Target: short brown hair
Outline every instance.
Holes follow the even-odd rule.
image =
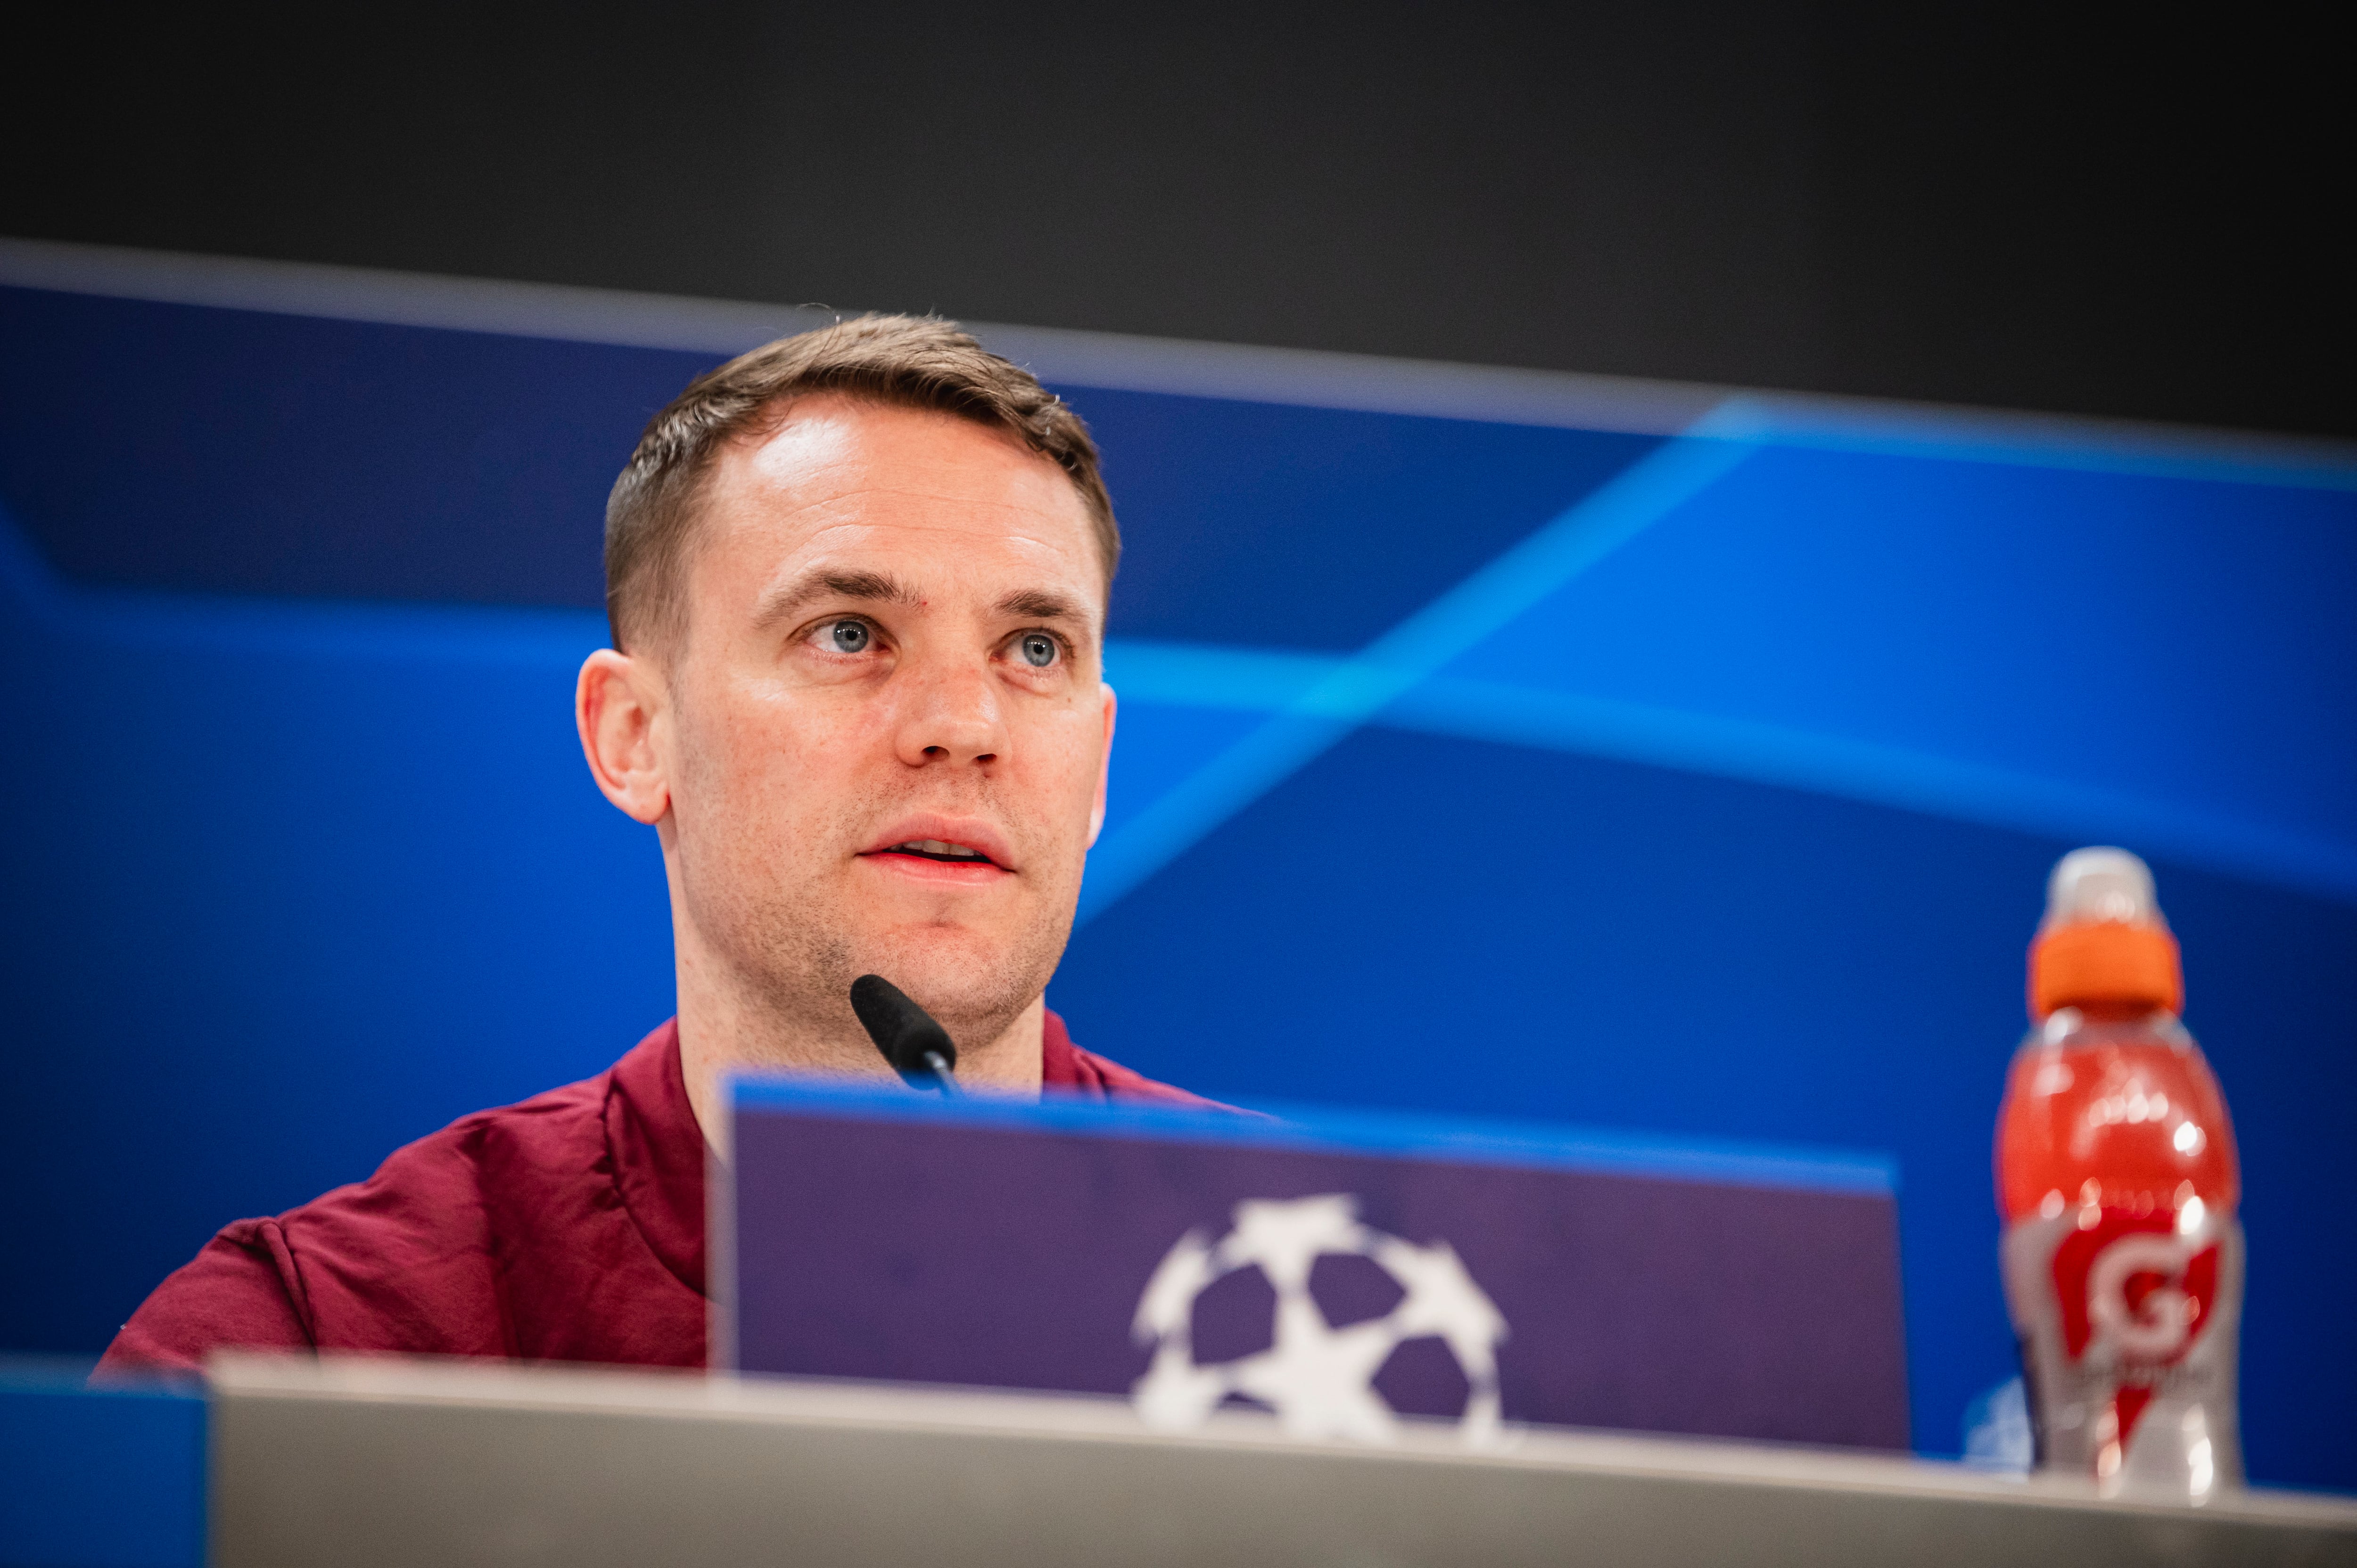
[[[703,484],[715,455],[728,442],[756,429],[788,399],[821,392],[953,415],[1009,435],[1061,467],[1078,489],[1092,518],[1108,584],[1119,561],[1120,537],[1092,438],[1081,417],[1025,369],[988,351],[953,322],[938,318],[867,315],[771,342],[699,376],[650,422],[608,497],[604,545],[608,613],[615,647],[674,640],[685,624],[682,577]]]

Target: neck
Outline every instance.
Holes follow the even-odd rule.
[[[813,1018],[780,1005],[706,945],[688,922],[674,917],[678,1030],[683,1078],[690,1102],[708,1144],[726,1155],[726,1122],[720,1090],[721,1075],[732,1069],[813,1073],[899,1085],[900,1081],[857,1024],[849,1008],[847,988],[838,1009],[841,1020]],[[958,1047],[957,1076],[963,1086],[1036,1099],[1041,1086],[1044,998],[1036,997],[1010,1020],[962,1028],[960,1020],[943,1019]]]

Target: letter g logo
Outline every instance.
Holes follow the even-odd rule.
[[[2096,1336],[2111,1341],[2124,1357],[2138,1361],[2165,1362],[2177,1357],[2187,1346],[2201,1307],[2181,1285],[2194,1249],[2174,1236],[2145,1232],[2122,1235],[2098,1254],[2087,1274],[2087,1313]],[[2136,1292],[2139,1277],[2158,1276],[2158,1283]]]

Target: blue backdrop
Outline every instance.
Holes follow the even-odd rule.
[[[2045,870],[2075,843],[2121,842],[2149,857],[2187,954],[2190,1014],[2230,1096],[2244,1149],[2251,1270],[2244,1359],[2248,1460],[2261,1480],[2357,1488],[2357,1441],[2327,1392],[2357,1386],[2357,1224],[2338,1184],[2351,1157],[2357,1030],[2341,991],[2357,962],[2357,467],[1850,410],[1735,401],[1657,435],[1466,419],[1153,391],[1103,373],[1062,385],[1100,434],[1128,541],[1109,663],[1124,698],[1111,818],[1052,1001],[1083,1043],[1210,1094],[1405,1107],[1874,1151],[1899,1162],[1915,1441],[1953,1454],[1967,1401],[2013,1370],[1995,1264],[1989,1144]],[[574,669],[603,639],[597,547],[603,493],[645,418],[715,354],[7,288],[0,293],[0,646],[11,674],[0,1011],[6,1031],[0,1348],[89,1351],[221,1222],[296,1205],[458,1114],[597,1071],[670,1011],[671,952],[656,845],[591,789],[568,713]]]

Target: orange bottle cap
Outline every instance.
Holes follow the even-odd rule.
[[[2103,1002],[2152,1006],[2182,1011],[2183,991],[2179,943],[2165,928],[2107,921],[2058,926],[2041,933],[2030,946],[2029,968],[2029,1004],[2032,1017],[2041,1019],[2061,1007]]]
[[[2182,1010],[2182,982],[2179,949],[2158,908],[2149,869],[2133,854],[2115,847],[2092,847],[2072,852],[2058,863],[2050,880],[2047,915],[2029,952],[2028,993],[2032,1018],[2042,1019],[2061,1007],[2104,1003]]]

